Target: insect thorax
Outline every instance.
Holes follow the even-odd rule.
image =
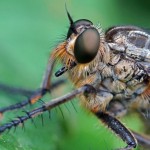
[[[82,86],[85,84],[90,84],[94,86],[97,90],[98,92],[96,96],[97,97],[92,96],[86,97],[81,97],[85,106],[95,111],[95,109],[99,109],[104,110],[109,103],[109,102],[113,100],[116,101],[116,100],[121,101],[126,105],[131,105],[133,102],[138,101],[143,97],[142,93],[146,90],[148,86],[145,82],[145,81],[147,77],[146,73],[140,65],[134,59],[128,58],[126,53],[124,52],[122,53],[118,52],[110,47],[109,46],[107,42],[103,41],[99,47],[99,51],[96,57],[93,61],[95,63],[91,63],[84,65],[78,65],[70,71],[70,77],[74,84],[78,87]]]
[[[85,96],[81,98],[85,106],[94,111],[98,109],[100,110],[104,110],[110,101],[119,101],[123,102],[123,105],[130,105],[134,102],[140,102],[149,97],[149,92],[146,90],[149,89],[149,83],[148,79],[149,73],[149,48],[149,35],[135,27],[119,27],[113,28],[107,31],[104,36],[101,29],[97,28],[91,24],[87,26],[82,26],[79,28],[81,32],[78,34],[78,27],[76,30],[77,33],[72,33],[64,43],[60,44],[54,53],[54,57],[60,57],[63,63],[66,67],[69,73],[70,78],[76,87],[80,87],[86,84],[90,84],[94,86],[97,91],[96,95]],[[95,32],[96,29],[100,37],[99,47],[95,57],[90,62],[82,63],[81,57],[79,56],[78,47],[82,54],[82,47],[78,46],[81,44],[79,40],[76,44],[77,39],[80,39],[83,43],[85,36],[84,36],[86,32],[89,37],[88,32]],[[81,61],[81,64],[75,57],[75,51],[78,52],[77,57],[80,57],[79,61]],[[139,40],[143,37],[144,46],[143,43],[139,45],[138,40]],[[72,62],[76,62],[74,67],[70,67]],[[83,56],[85,59],[87,58]],[[84,21],[89,22],[90,21]]]

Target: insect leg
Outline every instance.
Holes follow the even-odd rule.
[[[84,85],[86,86],[83,86],[65,95],[58,98],[53,99],[53,100],[43,104],[42,106],[35,109],[29,112],[28,113],[27,111],[25,116],[21,116],[17,117],[17,119],[12,120],[12,121],[1,126],[0,127],[0,133],[3,133],[5,130],[10,129],[13,127],[17,127],[20,124],[22,124],[29,119],[33,119],[32,118],[42,114],[44,112],[50,110],[55,107],[68,101],[73,99],[76,96],[83,93],[91,93],[95,92],[95,90],[92,86],[88,85]]]
[[[45,73],[43,82],[42,83],[42,89],[49,89],[51,82],[50,84],[50,80],[52,72],[54,66],[55,60],[52,58],[51,57],[48,63],[47,68]]]
[[[111,101],[110,100],[109,106],[108,104],[106,111],[107,109],[107,111],[110,115],[115,117],[118,118],[119,116],[119,118],[124,116],[125,114],[126,116],[127,110],[126,106],[124,106],[124,104],[119,101],[115,100]]]
[[[142,105],[140,109],[140,106],[138,107],[140,118],[144,124],[144,134],[136,133],[138,132],[132,131],[132,132],[136,138],[139,144],[143,146],[144,148],[148,148],[149,150],[150,146],[150,135],[149,137],[150,131],[150,106],[148,103],[144,108]]]
[[[29,104],[33,104],[35,103],[41,98],[48,92],[51,90],[52,86],[50,83],[50,80],[53,68],[55,61],[55,59],[51,56],[48,63],[45,76],[44,75],[44,79],[42,83],[42,87],[41,88],[36,90],[28,99],[16,104],[8,106],[9,107],[1,108],[0,111],[0,115],[1,117],[4,112],[12,110],[21,108]]]
[[[8,93],[13,95],[16,94],[14,95],[19,95],[29,97],[34,94],[35,91],[33,90],[26,89],[18,87],[15,87],[1,83],[0,84],[0,92],[3,92],[7,94]],[[53,89],[61,84],[65,83],[65,79],[62,79],[57,81],[53,83],[52,82],[51,89]]]
[[[107,110],[109,113],[110,114],[116,117],[119,117],[125,115],[127,111],[124,105],[119,101],[111,101],[107,109]],[[150,137],[146,135],[142,135],[132,130],[132,132],[137,140],[139,144],[140,145],[144,147],[145,148],[150,148]],[[144,120],[143,121],[145,124],[148,120],[149,122],[149,119],[145,119],[142,115],[143,114],[140,114],[142,118],[140,118]],[[148,109],[146,108],[140,111],[143,111],[143,113]]]
[[[27,97],[32,95],[34,92],[34,91],[26,89],[25,89],[14,87],[0,83],[0,91],[5,93],[14,94],[18,95],[27,96]]]
[[[29,104],[33,104],[34,103],[43,96],[45,95],[48,90],[43,89],[39,89],[35,91],[30,96],[29,98],[24,100],[20,102],[6,107],[0,108],[0,114],[1,116],[4,112],[13,110],[22,108],[23,107]],[[58,80],[57,82],[53,83],[49,89],[50,90],[52,90],[61,84],[62,84],[66,81],[62,80]]]
[[[132,130],[132,132],[140,145],[144,146],[146,148],[150,148],[150,137],[149,136],[138,133]]]
[[[137,146],[137,142],[135,138],[131,132],[122,124],[119,120],[112,116],[107,113],[100,111],[96,112],[95,111],[95,115],[105,124],[115,133],[125,142],[127,143],[127,146],[124,148],[119,150],[131,150],[131,149],[136,147]]]

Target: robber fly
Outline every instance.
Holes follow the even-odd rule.
[[[49,59],[47,68],[41,88],[36,91],[25,101],[0,109],[1,116],[4,112],[21,108],[29,104],[33,104],[36,102],[55,86],[51,83],[51,78],[54,65],[58,60],[62,62],[63,66],[55,74],[56,78],[67,72],[76,89],[65,95],[43,104],[42,106],[26,113],[26,115],[18,117],[10,122],[0,126],[0,133],[24,123],[25,121],[41,114],[46,111],[51,109],[56,106],[71,100],[75,96],[79,95],[81,103],[84,106],[107,126],[125,142],[127,146],[122,150],[129,150],[137,147],[138,144],[142,144],[150,148],[150,139],[126,128],[117,118],[125,115],[130,109],[135,110],[146,110],[150,109],[150,82],[149,78],[150,72],[150,36],[144,29],[133,26],[118,26],[110,28],[105,32],[103,32],[102,28],[93,24],[90,20],[84,19],[73,21],[68,11],[67,12],[68,18],[70,22],[70,26],[65,40],[54,49]]]

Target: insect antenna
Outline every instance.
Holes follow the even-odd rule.
[[[67,8],[66,2],[65,4],[65,9],[70,23],[70,29],[71,29],[73,33],[77,34],[77,32],[74,26],[74,22]]]
[[[72,18],[67,8],[67,4],[65,2],[65,9],[67,13],[68,18],[70,22],[71,27],[73,24],[74,23]]]

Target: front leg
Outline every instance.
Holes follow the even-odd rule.
[[[135,138],[131,132],[118,120],[114,117],[113,117],[107,113],[99,111],[94,113],[100,120],[103,120],[101,121],[109,127],[107,128],[109,128],[116,134],[125,142],[127,143],[127,146],[124,148],[118,149],[121,150],[130,150],[134,148],[136,148],[137,144],[137,142]]]
[[[51,81],[51,77],[53,69],[56,59],[53,55],[53,54],[52,54],[48,62],[47,68],[45,73],[44,78],[42,82],[41,88],[39,88],[30,95],[29,98],[23,101],[6,107],[2,108],[0,108],[0,117],[7,111],[11,111],[17,109],[19,109],[27,105],[31,104],[31,105],[35,103],[43,97],[46,93],[51,91],[53,88],[62,83],[62,81],[52,84]],[[65,45],[62,43],[52,52],[55,53],[56,49],[58,51],[62,49]]]
[[[150,137],[149,135],[145,135],[148,133],[149,133],[150,129],[149,131],[150,123],[150,119],[148,113],[149,112],[150,112],[148,108],[150,106],[148,105],[144,106],[147,108],[141,108],[140,112],[140,116],[145,126],[146,127],[143,129],[147,131],[145,132],[146,134],[142,134],[134,131],[132,130],[131,130],[134,136],[138,142],[138,144],[144,148],[145,149],[149,149],[150,147]],[[108,108],[107,106],[107,111],[111,116],[119,118],[123,116],[127,113],[127,110],[126,106],[124,106],[121,102],[116,100],[116,101],[114,100],[110,102]],[[137,107],[137,108],[138,109],[140,106]],[[141,113],[142,111],[142,115]]]
[[[110,103],[113,98],[113,95],[105,90],[104,89],[100,91],[96,91],[96,93],[94,94],[88,94],[87,92],[86,96],[84,93],[85,99],[87,101],[87,105],[88,107],[98,118],[99,119],[106,125],[125,142],[126,142],[127,146],[124,148],[118,150],[130,150],[137,147],[137,142],[134,136],[130,131],[130,130],[125,127],[119,120],[112,116],[108,113],[105,112],[106,106]]]

